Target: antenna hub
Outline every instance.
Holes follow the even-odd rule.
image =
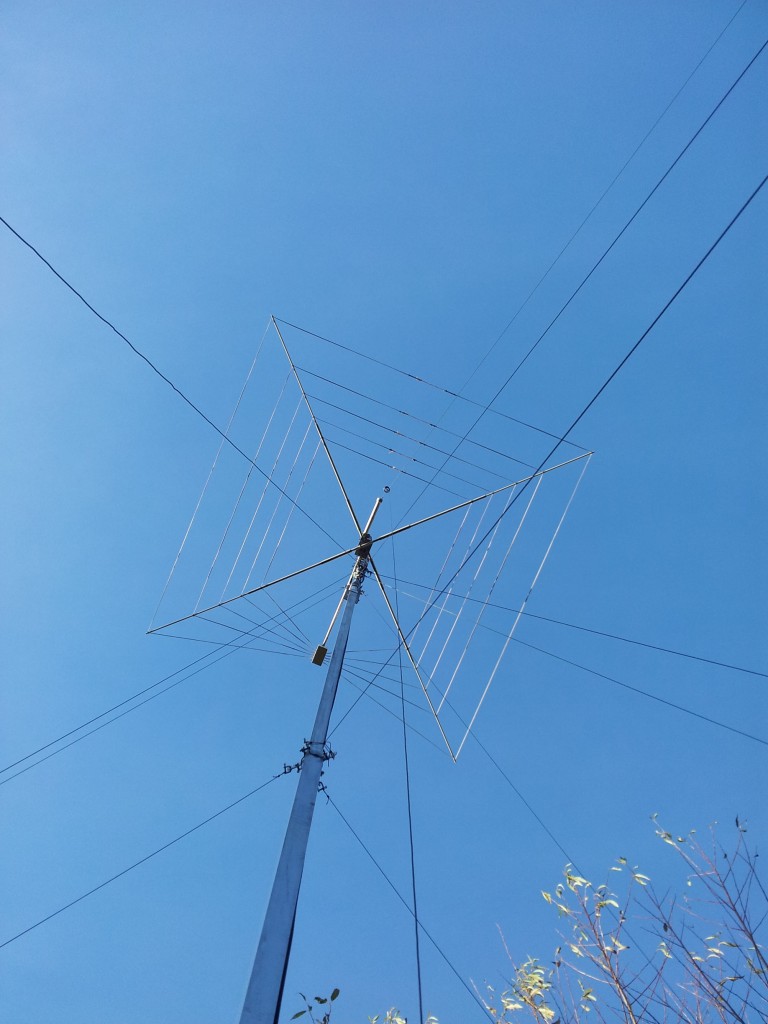
[[[370,553],[372,542],[372,538],[370,533],[363,533],[360,538],[359,544],[354,553],[359,557],[365,557],[367,558]]]

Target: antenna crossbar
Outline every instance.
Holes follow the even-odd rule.
[[[281,332],[273,315],[271,319],[302,396],[329,461],[335,478],[341,491],[348,510],[358,531],[362,533],[359,521],[337,468],[325,437],[312,407],[297,370]]]
[[[411,523],[394,529],[371,539],[371,545],[376,544],[414,528],[433,521],[441,517],[471,506],[476,503],[513,489],[561,468],[582,460],[590,458],[593,453],[588,452],[547,468],[503,486],[472,498]],[[242,598],[247,597],[344,557],[358,554],[359,542],[355,546],[253,588],[242,593],[149,630],[149,635],[228,605]],[[382,499],[378,499],[369,519],[366,529],[359,529],[361,536],[367,534],[379,505]],[[352,512],[357,524],[357,516]],[[390,606],[390,613],[395,614]]]

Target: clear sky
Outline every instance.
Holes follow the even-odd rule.
[[[10,3],[4,5],[0,50],[2,141],[0,213],[214,422],[224,427],[272,314],[481,403],[488,403],[768,37],[768,13],[759,0],[698,2],[258,3]],[[675,879],[648,818],[679,832],[746,817],[757,848],[768,840],[765,521],[767,188],[760,193],[572,434],[594,455],[527,608],[538,615],[753,670],[751,674],[524,617],[476,722],[476,734],[507,778],[472,741],[452,765],[412,676],[405,674],[419,913],[462,979],[503,985],[506,960],[497,925],[514,957],[550,955],[557,927],[538,892],[555,884],[567,856],[597,880],[623,854],[663,886]],[[2,763],[9,765],[218,647],[145,633],[220,440],[219,436],[2,225]],[[305,653],[320,640],[338,594],[332,589],[303,617],[301,651],[238,651],[57,754],[25,760],[2,774],[2,943],[229,805],[297,760],[323,680]],[[240,1009],[296,779],[287,775],[105,888],[2,948],[1,1019],[16,1024],[235,1022]],[[558,435],[567,429],[768,172],[768,51],[763,52],[493,406],[495,410]],[[298,994],[342,989],[338,1019],[361,1021],[393,1004],[418,1020],[412,920],[330,805],[318,801],[284,1003],[285,1019],[302,1006]],[[400,698],[369,690],[334,733],[328,792],[406,897],[410,881]],[[285,330],[297,362],[366,397],[330,386],[317,396],[394,425],[393,405],[440,424],[438,433],[413,419],[406,432],[448,451],[478,409],[293,329]],[[538,465],[544,438],[489,412],[471,437],[502,455],[467,446],[423,502],[428,512],[491,480],[507,455]],[[389,485],[378,523],[386,528],[407,512],[415,481],[385,468],[374,428],[325,414],[367,459],[337,448],[360,517]],[[329,480],[304,496],[323,530],[293,519],[279,558],[313,560],[357,541]],[[483,1016],[429,943],[421,946],[425,1009],[447,1024]],[[450,538],[441,529],[381,550],[381,571],[430,586]],[[354,657],[382,659],[395,649],[380,598],[369,584],[353,624]],[[238,444],[255,453],[258,425],[279,396],[271,363],[232,427]],[[299,602],[334,580],[334,573],[293,583],[278,600]],[[181,578],[180,606],[194,605],[207,564]],[[521,306],[625,164],[626,168],[519,315]],[[355,702],[360,675],[344,679],[335,721]],[[209,561],[220,536],[202,515],[197,535]],[[756,737],[751,739],[621,686],[620,682]],[[520,533],[520,549],[534,562],[544,535]],[[217,481],[248,467],[229,451]],[[413,615],[415,587],[400,586],[404,620]]]

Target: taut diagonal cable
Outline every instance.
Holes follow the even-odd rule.
[[[211,419],[168,377],[109,320],[98,311],[45,257],[4,218],[0,215],[0,222],[23,244],[46,265],[51,272],[105,325],[111,330],[161,379],[234,450],[254,466],[257,472],[263,476],[292,502],[296,504],[275,481],[269,479],[267,475],[227,433]],[[338,542],[303,508],[296,506],[305,517],[338,547]]]
[[[454,449],[455,453],[505,390],[509,384],[600,266],[674,169],[727,99],[768,46],[768,38],[761,46],[720,99],[640,204],[591,268],[536,339],[465,433],[462,441],[458,442]],[[425,487],[411,504],[405,515],[413,508],[426,489]],[[446,465],[450,456],[442,463],[441,470]],[[556,447],[566,439],[566,433]],[[436,479],[439,469],[431,479]]]

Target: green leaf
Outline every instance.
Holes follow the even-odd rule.
[[[596,909],[598,911],[607,906],[610,906],[616,908],[619,906],[616,900],[612,899],[605,899],[597,901],[596,905]]]
[[[307,1011],[305,1010],[301,1010],[293,1015],[290,1019],[295,1020],[299,1018],[304,1015]]]
[[[335,1001],[338,997],[340,993],[340,992],[339,988],[335,988],[332,992],[330,998],[331,1001]]]

